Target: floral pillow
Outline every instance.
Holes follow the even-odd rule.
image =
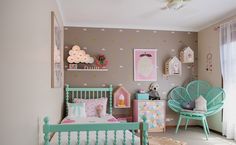
[[[98,116],[97,110],[97,106],[101,105],[103,106],[103,110],[102,108],[100,115],[101,113],[102,116],[106,114],[107,106],[107,98],[91,99],[80,99],[76,98],[72,101],[74,101],[74,103],[85,103],[85,109],[86,109],[85,111],[87,116],[90,117]]]
[[[85,110],[86,106],[85,108],[85,103],[81,102],[82,103],[68,103],[68,118],[71,119],[79,118],[83,118],[87,116]]]

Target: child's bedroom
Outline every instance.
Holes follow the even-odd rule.
[[[236,145],[236,12],[236,0],[230,0],[101,0],[97,1],[75,0],[0,0],[0,15],[1,73],[0,78],[1,98],[0,145]]]

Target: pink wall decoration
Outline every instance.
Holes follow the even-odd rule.
[[[157,49],[134,49],[134,81],[157,81]]]

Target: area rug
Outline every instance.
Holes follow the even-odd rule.
[[[187,143],[172,139],[173,138],[161,137],[157,137],[149,136],[149,145],[187,145]]]

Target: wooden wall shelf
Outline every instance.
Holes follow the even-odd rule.
[[[108,71],[108,69],[104,68],[106,69],[67,69],[67,71]]]
[[[115,105],[114,108],[121,109],[131,108],[129,107],[131,106],[119,106]]]

